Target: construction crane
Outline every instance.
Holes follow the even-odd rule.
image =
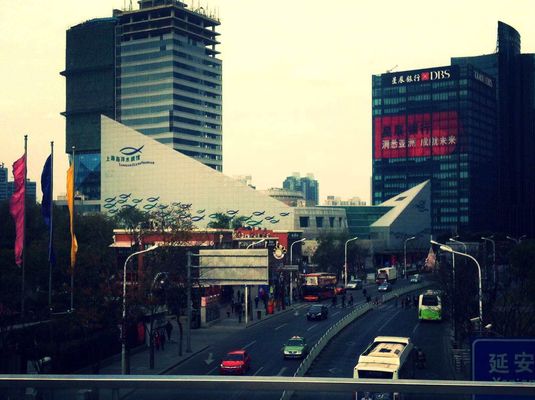
[[[395,66],[390,69],[387,70],[386,73],[390,73],[394,71],[398,66],[397,63]]]

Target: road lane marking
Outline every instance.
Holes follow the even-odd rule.
[[[255,344],[256,342],[256,340],[255,340],[250,343],[244,346],[243,345],[243,349],[245,349]]]
[[[287,325],[287,323],[285,323],[275,328],[276,331]]]
[[[378,332],[380,331],[387,325],[391,322],[391,320],[395,318],[399,313],[399,312],[395,313],[382,325],[382,326],[378,328]]]
[[[314,325],[313,325],[306,330],[309,331],[317,326],[317,324],[316,324]]]
[[[277,376],[282,376],[287,369],[287,367],[283,367],[277,374]]]
[[[206,360],[204,360],[207,365],[209,365],[214,361],[213,354],[212,352],[209,352],[208,357]]]
[[[252,375],[255,376],[265,367],[262,366]]]
[[[334,316],[340,313],[342,311],[338,311],[332,314]]]
[[[206,373],[206,375],[211,375],[215,370],[219,368],[219,366],[217,366],[211,369],[211,370]]]
[[[412,332],[412,336],[414,337],[416,331],[420,325],[421,324],[417,323],[414,328]]]

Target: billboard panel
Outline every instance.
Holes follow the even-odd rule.
[[[442,67],[438,67],[423,69],[408,71],[396,72],[383,74],[381,75],[382,87],[389,87],[403,85],[421,84],[424,83],[442,81],[454,80],[458,78],[458,66],[444,66]]]
[[[253,285],[268,284],[268,248],[261,249],[230,249],[208,250],[200,250],[199,273],[199,278],[202,283],[214,285]]]
[[[458,111],[441,111],[441,112],[380,116],[374,117],[374,156],[376,160],[387,158],[422,157],[434,155],[447,155],[452,153],[456,150],[459,128]]]

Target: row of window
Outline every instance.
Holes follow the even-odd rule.
[[[170,120],[169,116],[161,116],[157,117],[135,118],[130,119],[126,118],[121,119],[128,125],[131,126],[135,126],[151,124],[167,123]],[[177,116],[173,116],[171,119],[172,122],[176,122],[191,125],[217,130],[221,130],[222,126],[219,124],[215,124],[182,117]]]
[[[325,227],[334,228],[336,221],[336,217],[326,217],[318,216],[314,218],[315,222],[315,228],[323,228]],[[306,228],[311,227],[310,223],[311,217],[307,216],[300,216],[299,218],[300,228]],[[337,227],[343,227],[343,218],[338,216],[338,222]],[[324,222],[326,219],[328,223],[328,226],[325,225]]]

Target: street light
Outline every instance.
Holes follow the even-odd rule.
[[[456,339],[456,322],[455,307],[456,297],[455,293],[456,289],[455,270],[455,255],[456,254],[452,253],[452,283],[453,281],[452,288],[452,321],[453,327],[454,339]],[[435,240],[430,240],[431,245],[432,244],[440,246],[438,247],[444,246],[444,244],[434,241]]]
[[[471,259],[476,263],[478,270],[478,285],[479,307],[479,314],[480,328],[483,322],[482,293],[482,287],[481,268],[477,260],[472,256],[468,254],[460,252],[454,250],[449,246],[445,245],[441,245],[440,248],[441,250],[452,253],[452,254],[456,254],[467,257]]]
[[[306,239],[307,238],[303,238],[294,242],[290,245],[290,265],[293,265],[293,247],[295,244],[304,242]],[[293,271],[290,271],[290,304],[294,303],[293,302]]]
[[[460,244],[464,247],[464,252],[467,253],[467,245],[463,242],[459,241],[454,238],[449,238],[449,241]]]
[[[522,239],[524,239],[528,236],[525,235],[523,235],[517,239],[513,237],[509,236],[506,236],[506,238],[510,240],[515,242],[517,245],[521,243]]]
[[[417,237],[413,236],[406,239],[405,238],[404,245],[404,278],[407,279],[407,261],[406,250],[406,246],[408,241],[416,239],[416,238]]]
[[[349,242],[354,241],[358,239],[358,237],[354,237],[354,238],[349,239],[345,242],[345,246],[344,259],[345,260],[344,267],[344,287],[347,286],[347,277],[348,273],[347,262],[347,246]]]
[[[123,268],[123,293],[122,316],[122,344],[121,359],[122,375],[126,374],[126,275],[127,265],[130,259],[135,256],[144,253],[154,250],[159,246],[156,244],[147,248],[147,249],[132,253],[126,259]]]
[[[481,237],[481,239],[485,241],[489,241],[492,243],[493,253],[493,279],[495,285],[496,283],[496,257],[495,246],[495,242],[492,238],[492,236],[490,237]]]

